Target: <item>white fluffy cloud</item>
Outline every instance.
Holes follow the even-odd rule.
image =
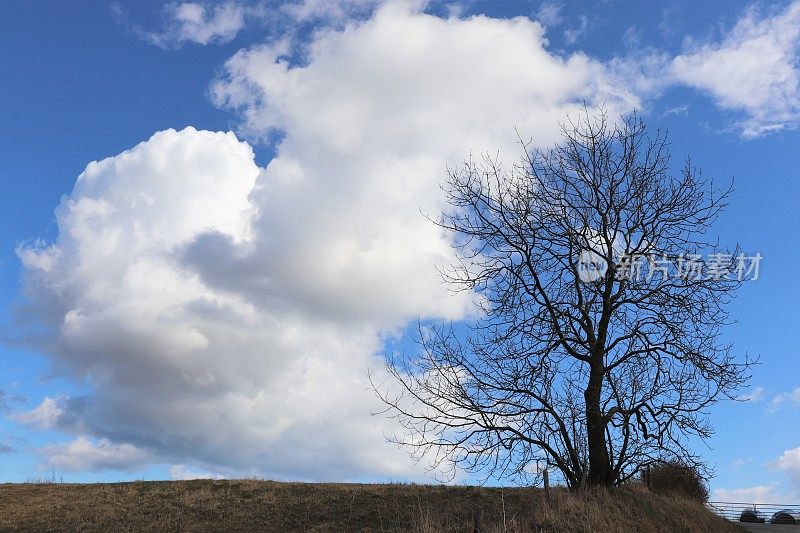
[[[580,53],[562,59],[547,52],[540,25],[527,19],[440,19],[403,4],[391,3],[365,22],[316,33],[303,66],[288,64],[280,44],[242,51],[230,60],[212,90],[216,103],[241,113],[244,131],[255,137],[280,131],[276,157],[263,170],[254,164],[252,149],[230,133],[167,130],[122,154],[89,164],[56,212],[60,236],[52,245],[21,248],[26,292],[46,334],[43,340],[58,372],[89,380],[89,396],[47,401],[25,416],[79,435],[78,441],[45,450],[46,461],[73,469],[122,467],[134,449],[154,461],[212,470],[233,469],[277,477],[329,479],[415,475],[421,469],[384,440],[391,421],[369,415],[379,408],[366,380],[368,366],[380,373],[383,342],[417,317],[459,319],[472,311],[470,294],[451,295],[442,285],[434,266],[451,261],[449,239],[419,213],[437,214],[442,207],[438,186],[447,164],[456,164],[472,151],[499,150],[507,160],[518,157],[514,128],[544,144],[556,139],[556,122],[585,99],[590,103],[606,102],[612,113],[632,110],[639,101],[604,65]]]
[[[752,7],[719,43],[692,43],[687,52],[672,60],[671,73],[677,82],[706,91],[721,108],[744,113],[745,117],[737,125],[745,137],[755,137],[768,132],[787,128],[796,129],[800,123],[800,1],[794,1],[783,11],[772,16],[762,17]]]
[[[134,470],[146,466],[152,459],[148,453],[129,444],[115,444],[106,439],[94,441],[81,436],[67,443],[48,445],[40,450],[41,455],[45,457],[45,466],[59,471],[70,472],[114,470]]]
[[[448,242],[419,212],[436,215],[441,209],[438,187],[447,163],[454,164],[473,150],[500,150],[510,158],[518,158],[513,127],[543,143],[555,139],[556,122],[584,98],[630,110],[636,100],[605,74],[603,66],[580,54],[563,61],[544,50],[540,25],[525,19],[502,21],[483,18],[444,20],[410,11],[401,3],[384,7],[367,24],[321,35],[311,46],[308,66],[291,66],[282,57],[282,46],[264,46],[241,52],[226,64],[228,76],[212,87],[217,102],[242,111],[245,131],[258,135],[275,129],[285,133],[278,155],[266,169],[262,185],[252,197],[261,210],[253,225],[264,236],[251,250],[226,249],[223,239],[209,239],[199,247],[199,254],[223,258],[228,263],[212,266],[220,278],[201,265],[208,283],[231,285],[248,296],[262,292],[265,280],[248,274],[253,264],[273,263],[285,281],[280,289],[293,302],[304,303],[310,312],[336,313],[340,317],[394,323],[397,317],[417,313],[451,316],[456,310],[440,298],[438,274],[430,265],[449,256]],[[280,235],[269,229],[281,226]],[[243,274],[230,277],[231,269]]]
[[[26,411],[12,414],[11,417],[18,422],[31,427],[44,430],[51,429],[57,427],[59,420],[64,414],[64,408],[54,399],[46,396],[41,403],[36,408]]]

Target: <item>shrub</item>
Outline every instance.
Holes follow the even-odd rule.
[[[708,501],[709,494],[705,479],[697,468],[675,461],[666,461],[654,464],[642,473],[643,481],[648,484],[651,491],[658,494],[672,494],[704,503]]]

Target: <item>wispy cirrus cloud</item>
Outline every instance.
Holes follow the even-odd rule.
[[[737,470],[753,460],[750,458],[736,458],[726,467],[730,470]]]
[[[164,5],[162,9],[163,26],[156,30],[147,30],[137,25],[131,25],[131,31],[143,40],[163,48],[179,48],[187,43],[203,45],[228,43],[245,27],[246,19],[261,11],[234,1],[227,1],[222,3],[198,2],[171,2]],[[119,23],[127,25],[127,11],[121,4],[115,2],[112,6],[112,12]]]
[[[0,411],[7,411],[11,409],[13,405],[25,404],[27,400],[24,396],[18,395],[10,395],[6,392],[0,388]]]
[[[119,3],[112,4],[112,12],[117,21],[128,28],[142,40],[165,49],[176,49],[188,44],[205,45],[229,43],[249,25],[259,28],[266,39],[293,33],[298,25],[318,25],[322,27],[338,27],[354,18],[367,16],[386,0],[261,0],[253,1],[227,0],[223,2],[197,1],[169,2],[163,6],[160,13],[161,23],[156,28],[148,29],[130,22],[127,8]]]
[[[766,389],[762,386],[756,386],[740,398],[744,401],[756,403],[757,402],[761,402],[764,398],[766,393]]]
[[[543,25],[549,30],[554,30],[555,28],[562,27],[562,33],[565,43],[569,45],[574,45],[590,29],[590,18],[586,15],[580,15],[576,17],[569,17],[564,14],[564,2],[547,1],[542,3],[539,7],[533,14],[533,18]]]

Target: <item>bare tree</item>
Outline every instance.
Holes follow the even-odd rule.
[[[388,368],[404,393],[392,395],[379,384],[375,390],[408,433],[393,437],[421,456],[433,454],[436,465],[447,464],[489,476],[530,477],[545,468],[557,469],[569,487],[621,484],[651,463],[673,459],[702,469],[704,462],[689,446],[691,437],[709,438],[708,407],[723,398],[735,398],[735,391],[747,382],[753,360],[738,361],[719,335],[729,319],[724,307],[743,281],[740,250],[721,251],[705,235],[726,204],[731,189],[717,191],[688,160],[677,177],[670,173],[669,143],[660,132],[651,137],[637,115],[613,122],[602,109],[562,124],[563,142],[545,151],[520,140],[525,154],[521,163],[506,171],[496,158],[486,156],[449,172],[444,188],[451,209],[435,222],[453,234],[459,263],[442,274],[455,289],[476,292],[482,316],[470,325],[421,324],[420,354],[389,357]]]

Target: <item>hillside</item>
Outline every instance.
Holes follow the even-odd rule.
[[[551,504],[546,504],[542,491],[535,489],[410,485],[308,484],[250,480],[198,480],[97,484],[0,484],[0,530],[181,530],[298,531],[302,530],[399,531],[472,531],[478,514],[482,531],[600,531],[606,533],[636,531],[740,531],[737,527],[711,514],[698,504],[638,491],[593,492],[576,497],[561,491],[554,491]]]

